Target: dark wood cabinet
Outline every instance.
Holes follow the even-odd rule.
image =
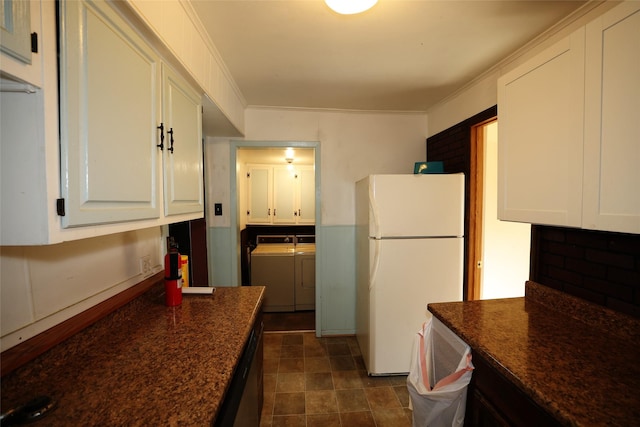
[[[465,426],[476,427],[529,426],[539,426],[552,427],[561,425],[558,421],[531,399],[520,389],[490,365],[488,361],[477,353],[473,353],[473,363],[475,368],[467,394],[467,403],[465,419]]]
[[[205,287],[209,286],[208,279],[208,264],[207,241],[207,227],[205,218],[198,219],[169,225],[169,235],[173,237],[178,245],[178,249],[180,253],[189,257],[189,276],[190,286],[201,287]]]

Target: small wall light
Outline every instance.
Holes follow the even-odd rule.
[[[287,148],[285,151],[285,161],[289,164],[291,164],[294,160],[294,152],[292,148]]]

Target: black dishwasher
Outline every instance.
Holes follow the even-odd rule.
[[[215,427],[246,427],[259,426],[263,399],[263,321],[261,312],[253,327],[239,363],[234,373],[232,380],[217,417],[211,424]]]

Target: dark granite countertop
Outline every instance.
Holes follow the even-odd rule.
[[[50,395],[57,403],[57,408],[34,425],[41,426],[86,426],[109,425],[146,426],[153,425],[174,426],[209,425],[216,415],[253,324],[260,310],[264,294],[264,287],[217,288],[213,295],[184,295],[181,306],[169,307],[164,306],[164,288],[160,285],[38,357],[31,362],[2,378],[2,411],[40,395]]]
[[[527,282],[525,298],[517,298],[448,303],[429,304],[429,311],[465,341],[475,353],[487,360],[494,368],[526,393],[529,397],[563,424],[571,426],[640,426],[640,364],[635,360],[640,344],[640,321],[589,303],[532,282]]]

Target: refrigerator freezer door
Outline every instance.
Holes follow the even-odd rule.
[[[369,177],[369,216],[370,236],[376,238],[403,237],[464,236],[464,174],[418,175],[373,175]]]
[[[369,350],[363,352],[365,363],[370,374],[408,373],[414,336],[428,316],[427,303],[462,301],[463,238],[436,238],[434,239],[406,239],[370,240],[370,250],[372,261],[369,295]]]

